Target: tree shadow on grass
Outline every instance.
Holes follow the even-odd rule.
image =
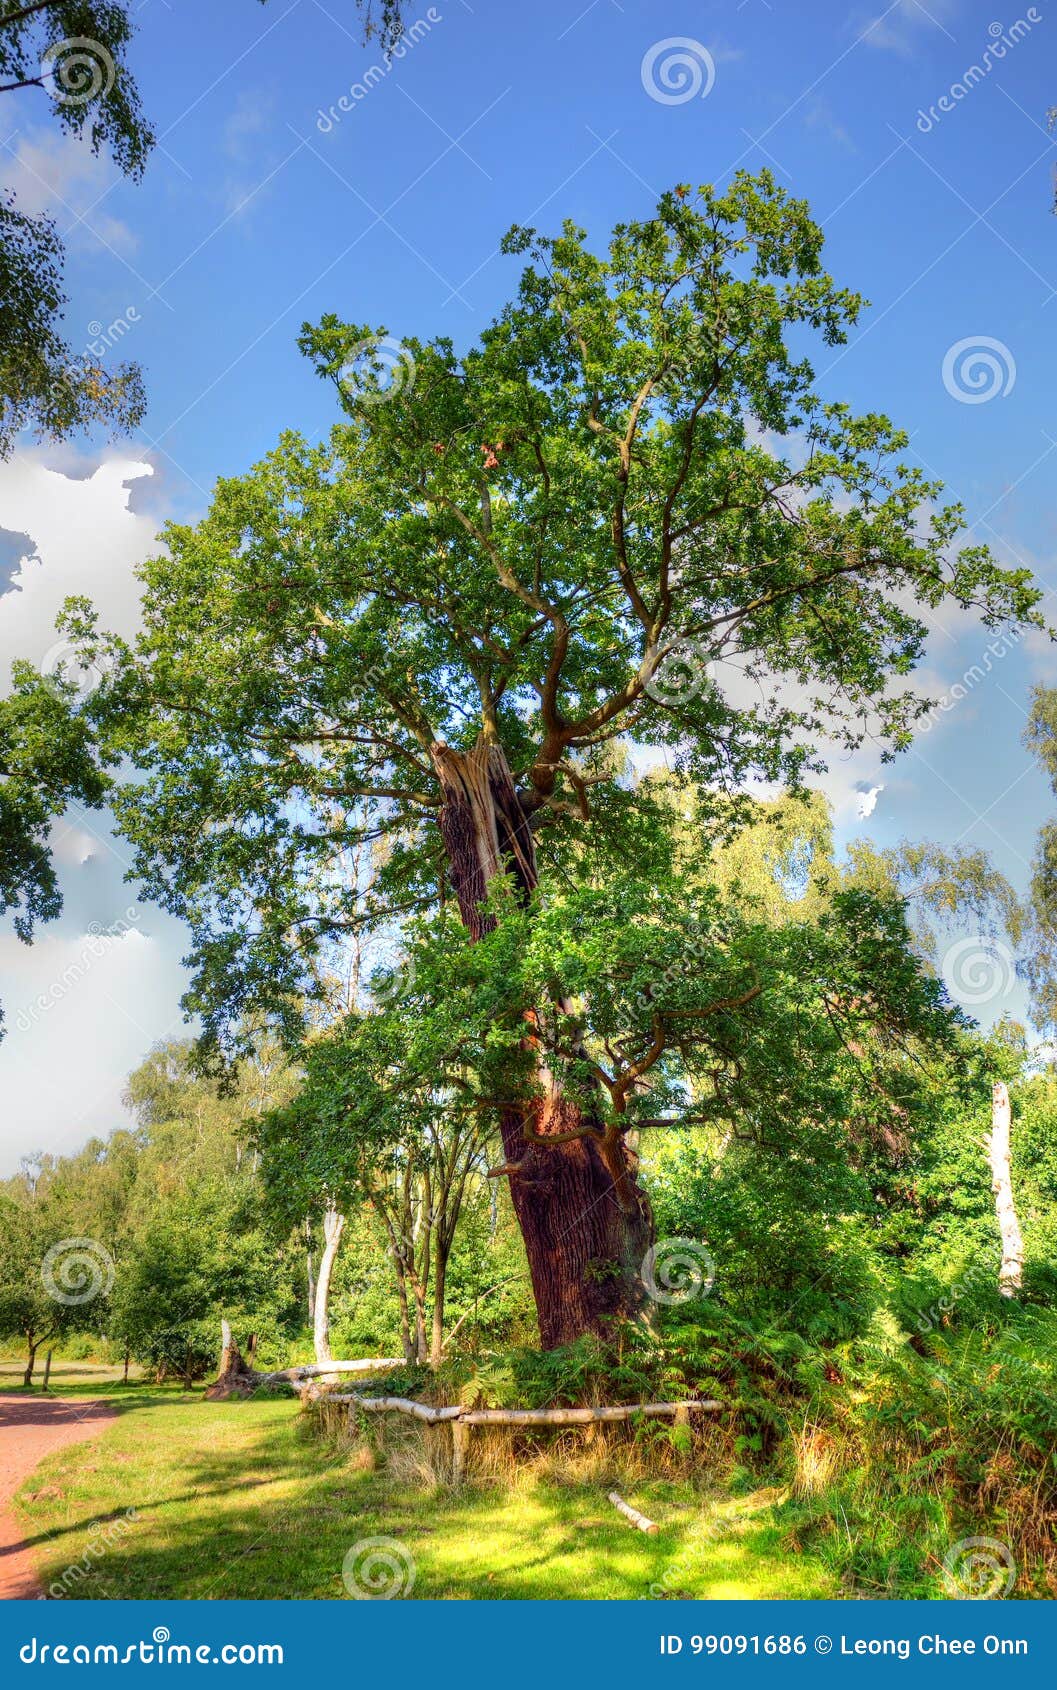
[[[610,1509],[603,1485],[560,1486],[526,1483],[508,1490],[467,1485],[459,1490],[399,1486],[386,1471],[363,1471],[362,1458],[319,1441],[291,1403],[174,1404],[168,1427],[155,1415],[123,1419],[91,1448],[106,1466],[86,1473],[69,1463],[81,1517],[40,1521],[38,1565],[44,1585],[60,1580],[65,1567],[87,1557],[91,1569],[77,1587],[78,1599],[347,1599],[357,1587],[357,1546],[372,1538],[384,1538],[385,1578],[396,1595],[446,1599],[631,1598],[653,1595],[806,1596],[832,1594],[822,1571],[776,1545],[771,1509],[762,1506],[716,1536],[710,1503],[687,1488],[656,1502],[661,1529],[656,1538],[631,1530]],[[136,1511],[134,1527],[88,1558],[88,1544],[105,1536],[119,1486],[122,1506]],[[48,1475],[63,1480],[64,1457],[57,1457]]]

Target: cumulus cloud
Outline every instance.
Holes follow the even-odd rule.
[[[51,216],[68,242],[98,242],[120,254],[130,254],[138,244],[132,230],[109,210],[104,201],[121,176],[109,158],[93,153],[89,144],[69,133],[30,128],[16,140],[0,142],[0,184],[14,193],[19,210],[31,216]]]
[[[179,960],[188,938],[180,923],[147,905],[136,905],[136,887],[126,883],[128,848],[114,839],[105,813],[70,810],[54,829],[52,845],[64,898],[64,913],[27,948],[8,932],[0,933],[0,1003],[4,1007],[6,1035],[0,1045],[0,1175],[35,1148],[72,1152],[92,1133],[106,1133],[124,1121],[121,1099],[128,1074],[155,1041],[177,1032],[181,1024],[177,1002],[186,981]],[[155,548],[156,519],[131,509],[131,492],[152,473],[150,464],[117,454],[79,464],[66,453],[59,459],[80,473],[64,474],[54,467],[58,454],[26,453],[0,464],[0,510],[4,526],[6,570],[0,571],[0,691],[9,690],[11,662],[20,656],[43,668],[58,639],[53,623],[66,596],[83,593],[97,605],[103,625],[125,636],[134,635],[140,618],[136,565]]]
[[[133,570],[153,550],[157,521],[130,510],[131,485],[153,473],[151,464],[115,454],[96,464],[91,473],[78,479],[51,468],[44,454],[21,454],[0,465],[0,510],[8,548],[21,554],[0,584],[9,590],[0,594],[0,690],[9,690],[11,662],[18,656],[42,666],[57,640],[55,619],[66,597],[86,593],[97,604],[103,625],[126,637],[137,627],[139,591]]]
[[[855,789],[859,794],[859,800],[857,808],[857,814],[860,819],[864,820],[869,818],[875,810],[878,797],[884,789],[883,783],[871,787],[859,781]]]

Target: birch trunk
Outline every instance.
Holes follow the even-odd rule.
[[[1015,1207],[1011,1174],[1011,1108],[1007,1086],[999,1081],[993,1087],[991,1131],[987,1145],[997,1220],[1001,1237],[1002,1255],[998,1284],[1000,1295],[1013,1298],[1021,1289],[1024,1252],[1023,1241]]]
[[[330,1344],[329,1317],[329,1301],[333,1270],[345,1223],[345,1217],[331,1205],[324,1214],[324,1248],[321,1254],[315,1288],[314,1311],[314,1347],[317,1364],[334,1360]]]

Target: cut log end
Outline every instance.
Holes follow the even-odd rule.
[[[659,1529],[658,1525],[628,1503],[615,1491],[608,1494],[608,1500],[627,1520],[639,1530],[648,1535],[656,1535]]]

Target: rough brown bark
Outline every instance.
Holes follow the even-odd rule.
[[[546,1097],[502,1112],[501,1132],[514,1209],[526,1248],[542,1344],[547,1349],[573,1341],[586,1332],[603,1332],[615,1317],[636,1312],[642,1304],[641,1263],[655,1236],[649,1203],[636,1178],[636,1158],[623,1143],[601,1148],[592,1123],[575,1101],[563,1096],[540,1062]],[[496,743],[482,740],[466,755],[437,744],[432,757],[446,799],[437,818],[462,919],[473,942],[484,935],[490,919],[480,908],[492,879],[507,869],[527,898],[538,881],[532,832],[503,751]],[[560,1137],[583,1126],[585,1136],[550,1145],[531,1142],[532,1138]]]

